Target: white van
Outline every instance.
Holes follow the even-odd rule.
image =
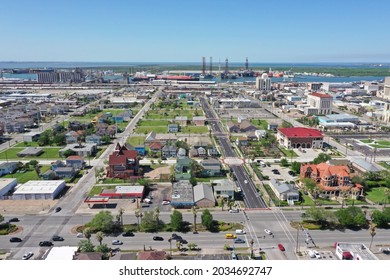
[[[237,229],[235,232],[237,235],[242,234],[246,234],[246,232],[245,231],[241,229]]]

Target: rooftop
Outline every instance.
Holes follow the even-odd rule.
[[[56,189],[62,185],[66,185],[64,180],[53,180],[49,181],[45,180],[33,180],[26,182],[26,183],[19,186],[14,193],[15,194],[33,194],[38,193],[45,194],[54,192]]]
[[[323,98],[330,98],[334,99],[333,98],[332,96],[328,94],[316,93],[312,93],[311,96],[313,96]]]
[[[283,134],[289,138],[300,137],[298,138],[307,137],[312,137],[314,138],[319,137],[323,137],[323,135],[320,130],[315,129],[300,127],[294,127],[290,128],[279,128],[278,131]]]

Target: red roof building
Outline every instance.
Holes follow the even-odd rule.
[[[139,165],[137,157],[137,150],[128,150],[124,145],[122,146],[118,143],[113,153],[109,157],[109,165],[107,169],[107,177],[112,178],[128,179],[132,178],[136,178],[137,176]]]
[[[316,148],[320,149],[323,145],[323,134],[319,130],[315,129],[300,127],[295,127],[291,128],[278,128],[277,139],[279,144],[289,149],[296,148]]]
[[[314,181],[322,192],[321,195],[326,198],[339,197],[341,192],[343,192],[349,196],[354,196],[355,198],[360,195],[362,195],[363,190],[363,186],[359,184],[352,183],[350,174],[350,170],[348,166],[344,165],[330,165],[327,163],[314,164],[310,164],[306,163],[301,165],[300,171],[300,175],[301,179],[308,178]]]

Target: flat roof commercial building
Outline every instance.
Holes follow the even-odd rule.
[[[145,187],[143,186],[116,186],[115,189],[106,189],[101,192],[100,196],[114,198],[142,198],[143,196]]]
[[[0,178],[0,200],[9,195],[17,185],[17,180],[13,178]]]
[[[64,180],[54,180],[50,181],[40,180],[36,180],[32,181],[28,181],[27,183],[18,186],[13,195],[13,200],[38,200],[43,199],[47,200],[49,199],[53,199],[64,189],[66,185]]]
[[[173,184],[172,197],[171,202],[171,206],[175,208],[190,208],[194,205],[194,201],[193,188],[189,180],[181,180]]]

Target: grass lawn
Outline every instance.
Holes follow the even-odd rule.
[[[180,132],[181,133],[190,133],[201,134],[208,133],[208,127],[206,126],[187,126],[185,127],[181,127]]]
[[[366,194],[367,199],[375,203],[383,203],[384,201],[384,193],[385,187],[375,187],[377,188],[373,188],[368,192]]]
[[[165,125],[167,126],[170,122],[167,120],[140,120],[137,125],[140,126],[165,126]]]
[[[252,119],[250,122],[257,127],[262,130],[266,130],[268,127],[268,122],[266,120],[256,119]]]
[[[40,159],[44,160],[45,159],[59,159],[59,150],[63,148],[61,147],[48,147],[42,148],[44,152],[40,156],[36,157],[19,157],[16,155],[24,149],[26,149],[24,147],[20,148],[11,148],[4,151],[0,153],[0,160],[12,159],[13,160],[25,160]]]
[[[143,126],[141,127],[137,127],[134,132],[136,134],[147,134],[151,132],[151,131],[155,131],[157,133],[167,133],[168,131],[168,130],[167,126]]]
[[[88,195],[89,196],[99,195],[102,191],[104,189],[115,189],[116,186],[94,186],[91,190]]]
[[[300,192],[302,200],[302,201],[301,205],[304,206],[315,206],[315,203],[314,202],[309,195],[306,195],[302,192]]]
[[[139,145],[144,144],[145,140],[145,137],[143,136],[132,136],[127,139],[127,143],[132,144],[130,145],[135,146]]]
[[[200,178],[196,178],[196,181],[199,182],[209,182],[213,180],[218,180],[225,179],[228,177],[224,176],[226,177],[216,177]]]
[[[368,144],[369,143],[371,143],[375,140],[371,139],[362,139],[358,141]]]
[[[124,112],[128,110],[125,109],[103,109],[103,113],[110,113],[114,116]]]
[[[289,150],[282,147],[280,147],[280,149],[287,159],[291,158],[295,158],[299,156],[292,150]]]
[[[34,180],[41,180],[41,179],[37,174],[35,170],[32,170],[21,173],[8,174],[2,177],[5,178],[16,178],[18,183],[26,183],[27,181]],[[51,166],[49,165],[42,165],[40,169],[40,172],[41,174],[45,172],[50,169]]]
[[[389,165],[385,162],[379,162],[378,164],[387,169],[390,169],[390,165]]]
[[[14,147],[26,148],[27,147],[39,147],[38,143],[36,142],[21,142],[13,146]]]

